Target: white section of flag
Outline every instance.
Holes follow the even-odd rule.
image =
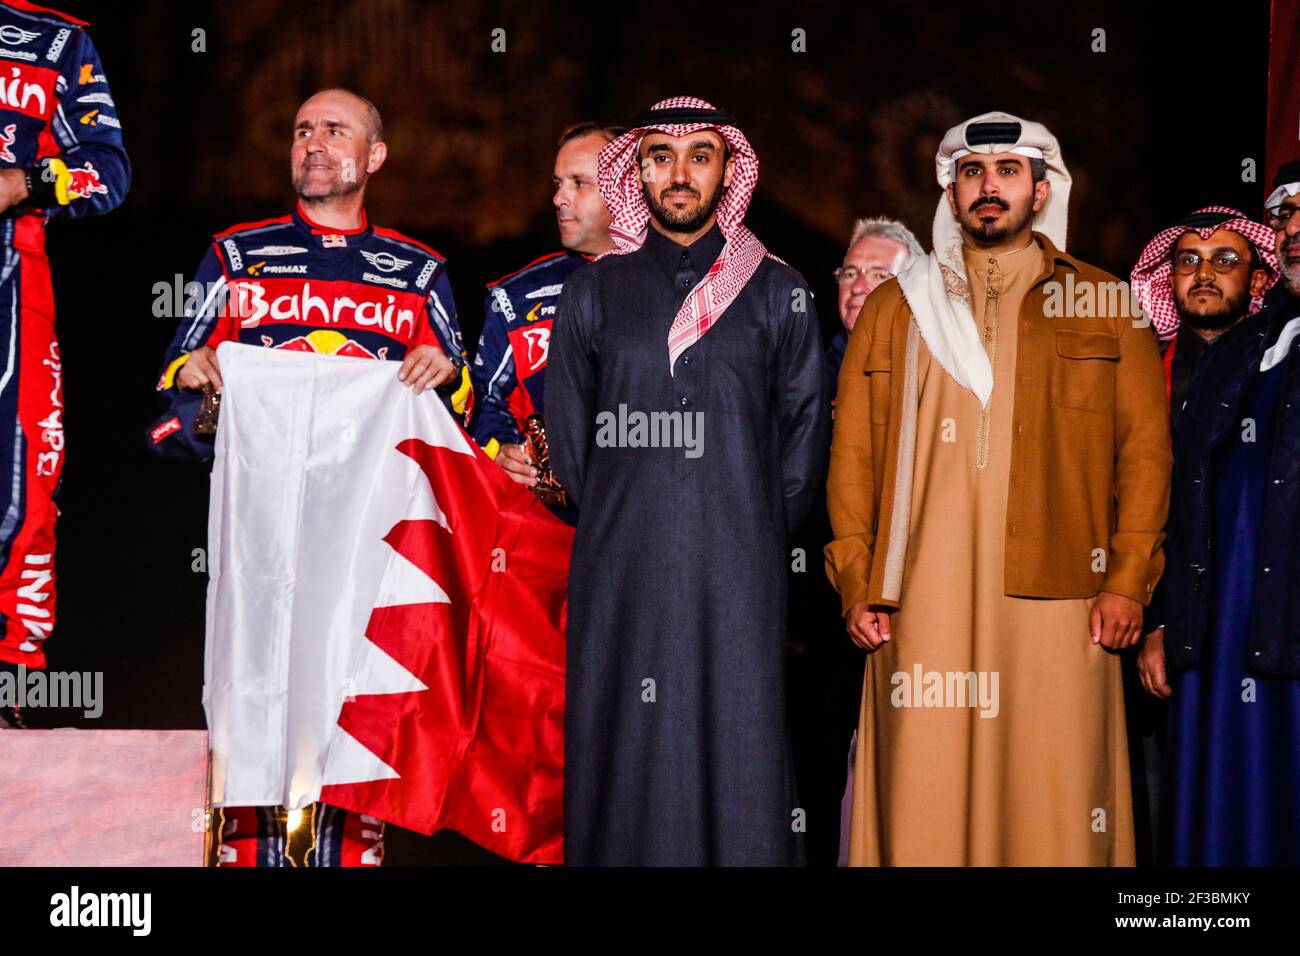
[[[445,520],[418,465],[394,448],[408,437],[473,454],[466,438],[433,391],[417,396],[397,380],[398,363],[224,344],[217,351],[224,382],[209,515],[209,573],[204,698],[213,756],[213,804],[305,806],[317,800],[322,784],[393,777],[397,774],[336,725],[345,696],[426,689],[413,675],[363,636],[375,606],[449,600],[439,585],[382,540],[400,519]]]

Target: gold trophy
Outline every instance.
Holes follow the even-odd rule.
[[[524,432],[526,452],[538,472],[537,478],[538,484],[532,489],[542,502],[551,508],[564,508],[568,506],[567,494],[554,473],[550,462],[546,428],[542,415],[534,412],[526,419]]]
[[[221,397],[212,384],[202,386],[203,400],[194,422],[194,433],[202,435],[211,435],[216,434]]]

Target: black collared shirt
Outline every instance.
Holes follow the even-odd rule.
[[[698,278],[702,278],[718,258],[726,241],[716,221],[711,229],[689,246],[683,246],[662,233],[652,225],[648,226],[646,239],[643,247],[671,280],[676,279],[686,259]]]

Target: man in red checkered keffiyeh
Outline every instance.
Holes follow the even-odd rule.
[[[600,152],[597,182],[611,214],[610,234],[617,247],[567,276],[550,334],[545,409],[551,463],[578,514],[569,575],[566,639],[564,827],[566,864],[623,866],[792,865],[801,861],[804,809],[797,800],[786,718],[785,645],[791,530],[799,525],[825,479],[830,426],[828,384],[814,302],[804,277],[766,251],[742,222],[757,180],[758,160],[731,116],[701,99],[676,97],[657,103]]]
[[[636,117],[633,128],[601,150],[599,162],[599,188],[613,216],[610,231],[617,248],[605,255],[633,253],[643,245],[652,215],[662,231],[676,234],[679,242],[708,230],[714,218],[727,241],[719,258],[685,299],[668,333],[668,355],[670,374],[680,354],[701,338],[726,310],[769,253],[753,233],[742,223],[758,180],[759,161],[752,147],[729,114],[696,97],[665,98]],[[642,141],[652,131],[679,138],[706,129],[720,134],[728,149],[727,168],[715,194],[689,205],[673,197],[690,198],[690,188],[658,174],[656,157],[643,154]]]
[[[1272,229],[1249,219],[1244,213],[1226,206],[1205,206],[1160,232],[1147,245],[1131,273],[1131,285],[1138,302],[1163,341],[1170,341],[1163,353],[1167,388],[1175,421],[1179,418],[1188,385],[1204,344],[1241,319],[1258,311],[1265,293],[1275,284],[1279,276]],[[1222,239],[1221,231],[1238,234],[1245,244],[1232,240]],[[1190,326],[1194,334],[1179,334],[1183,324]],[[1179,259],[1185,260],[1179,270],[1174,269]]]
[[[1208,239],[1216,231],[1222,229],[1238,233],[1253,246],[1269,275],[1265,291],[1277,281],[1278,274],[1273,231],[1261,223],[1253,221],[1244,213],[1229,207],[1215,205],[1202,208],[1160,232],[1148,243],[1134,267],[1131,276],[1131,286],[1144,312],[1150,319],[1161,339],[1166,340],[1174,336],[1183,320],[1174,297],[1172,282],[1172,253],[1179,239],[1188,232],[1195,232],[1203,239]],[[1249,310],[1251,314],[1259,310],[1261,294],[1252,298]]]

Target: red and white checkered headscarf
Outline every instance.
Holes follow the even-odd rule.
[[[1244,213],[1230,207],[1213,205],[1196,210],[1181,223],[1168,227],[1156,235],[1146,246],[1131,273],[1131,287],[1143,311],[1151,320],[1161,339],[1171,338],[1180,326],[1181,319],[1173,297],[1171,252],[1179,238],[1189,232],[1196,232],[1203,241],[1219,229],[1227,229],[1242,235],[1257,250],[1269,276],[1266,292],[1279,278],[1277,259],[1274,251],[1275,233],[1265,225],[1251,220]],[[1257,312],[1262,306],[1262,296],[1251,301],[1250,314]]]
[[[689,293],[670,327],[668,339],[669,370],[671,375],[678,356],[704,335],[734,301],[769,252],[742,222],[758,180],[759,161],[748,141],[737,127],[704,121],[642,126],[631,130],[606,145],[599,155],[598,185],[612,216],[610,233],[617,247],[604,255],[621,255],[637,251],[645,242],[650,215],[643,193],[639,146],[645,134],[654,130],[678,138],[703,129],[714,129],[724,138],[735,161],[733,176],[716,209],[717,221],[727,243],[705,277]],[[682,109],[716,110],[712,104],[695,97],[672,97],[655,103],[651,111]]]

